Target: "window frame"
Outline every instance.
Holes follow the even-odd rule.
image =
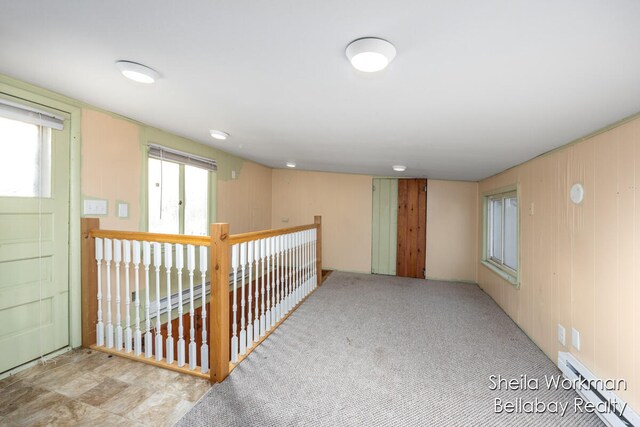
[[[179,198],[182,202],[178,210],[178,224],[179,234],[184,234],[185,226],[185,180],[185,166],[188,164],[178,161],[167,159],[163,161],[174,163],[179,166]],[[216,196],[216,192],[212,190],[215,184],[215,170],[209,170],[200,167],[200,169],[207,170],[207,224],[214,222],[214,201]],[[153,159],[158,160],[150,155],[147,149],[144,158],[144,166],[143,170],[144,176],[144,195],[146,208],[144,214],[145,229],[149,232],[149,216],[150,212],[149,193],[149,160]],[[209,236],[210,232],[209,227],[207,227],[205,236]],[[172,148],[166,148],[168,150],[178,152]],[[153,145],[161,148],[165,148],[154,143]],[[184,156],[190,156],[185,151]],[[192,164],[193,167],[199,167]]]
[[[502,278],[519,289],[520,283],[520,223],[521,213],[520,209],[521,205],[517,186],[509,186],[483,193],[483,235],[481,264],[488,268]],[[515,197],[517,204],[516,248],[516,256],[518,268],[515,269],[505,264],[504,247],[505,235],[504,231],[505,217],[505,200]],[[501,243],[502,259],[496,257],[492,255],[493,241],[493,226],[492,201],[502,199],[501,216]]]

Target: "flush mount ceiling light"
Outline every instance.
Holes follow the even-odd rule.
[[[229,136],[229,134],[225,132],[218,130],[212,129],[214,130],[210,130],[210,135],[215,139],[222,140],[226,140]]]
[[[392,166],[393,170],[397,172],[404,172],[406,170],[406,166],[402,165],[396,165]]]
[[[296,167],[296,163],[294,162],[288,162],[287,161],[286,166],[290,168],[294,168]]]
[[[134,81],[141,83],[149,84],[153,83],[160,77],[159,73],[152,69],[148,67],[141,64],[129,61],[121,60],[116,62],[116,65],[123,75],[128,78]]]
[[[375,72],[384,69],[393,60],[396,55],[396,48],[389,42],[379,38],[368,37],[355,40],[348,45],[346,49],[346,55],[353,67],[360,71],[367,72]]]

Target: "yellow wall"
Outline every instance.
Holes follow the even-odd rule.
[[[238,172],[238,178],[230,180],[218,182],[218,214],[217,221],[230,223],[230,233],[234,234],[252,231],[270,229],[272,222],[271,216],[272,212],[272,169],[249,161],[245,161]]]
[[[372,210],[372,176],[274,169],[272,174],[273,178],[272,224],[274,229],[312,223],[315,215],[322,215],[322,244],[323,268],[371,273]]]
[[[478,283],[554,362],[558,351],[570,351],[599,377],[625,379],[631,389],[617,393],[638,411],[640,406],[640,174],[635,174],[640,167],[640,118],[612,129],[504,172],[480,182],[479,193],[517,183],[520,201],[520,289],[515,288],[482,265],[478,266]],[[576,182],[583,183],[585,191],[584,202],[575,206],[569,199],[569,188]],[[581,335],[581,350],[571,347],[571,327],[577,328]],[[558,343],[556,331],[558,322],[567,329],[566,347]],[[481,243],[482,223],[479,219],[479,233]]]
[[[432,279],[476,282],[477,263],[478,213],[478,183],[474,182],[428,180],[427,190],[426,261],[427,278]]]

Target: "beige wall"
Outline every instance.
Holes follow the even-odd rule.
[[[218,182],[217,222],[226,222],[230,223],[230,232],[234,234],[252,231],[270,229],[272,224],[272,169],[247,161],[241,166],[236,179]]]
[[[481,182],[479,193],[517,183],[520,201],[520,259],[521,287],[517,289],[480,264],[478,276],[479,283],[550,358],[556,362],[558,351],[570,351],[599,377],[625,379],[631,389],[618,392],[636,411],[640,409],[640,174],[635,173],[640,167],[640,118],[627,123],[563,149],[535,159]],[[583,183],[585,191],[584,201],[578,206],[569,201],[569,188],[576,182]],[[581,350],[571,347],[571,327],[577,328],[581,335]],[[556,332],[558,322],[567,329],[566,347],[558,342]],[[478,236],[483,232],[480,219]]]
[[[427,190],[426,261],[427,278],[432,279],[477,282],[477,266],[478,210],[478,183],[472,182],[428,180]]]
[[[83,198],[91,198],[108,199],[108,216],[101,218],[101,228],[108,229],[135,231],[139,230],[141,206],[141,153],[139,135],[139,126],[129,121],[96,111],[88,109],[83,109],[81,123],[82,142],[81,149],[81,190]],[[116,212],[116,200],[129,203],[129,218],[125,219],[118,218]]]
[[[323,267],[333,269],[371,273],[372,205],[372,176],[274,169],[273,174],[272,224],[274,229],[312,223],[315,215],[322,215]]]

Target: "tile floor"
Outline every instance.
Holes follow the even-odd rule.
[[[171,426],[182,417],[210,387],[209,381],[94,351],[78,349],[59,356],[45,363],[0,380],[0,426],[78,425],[103,426],[138,425]]]

